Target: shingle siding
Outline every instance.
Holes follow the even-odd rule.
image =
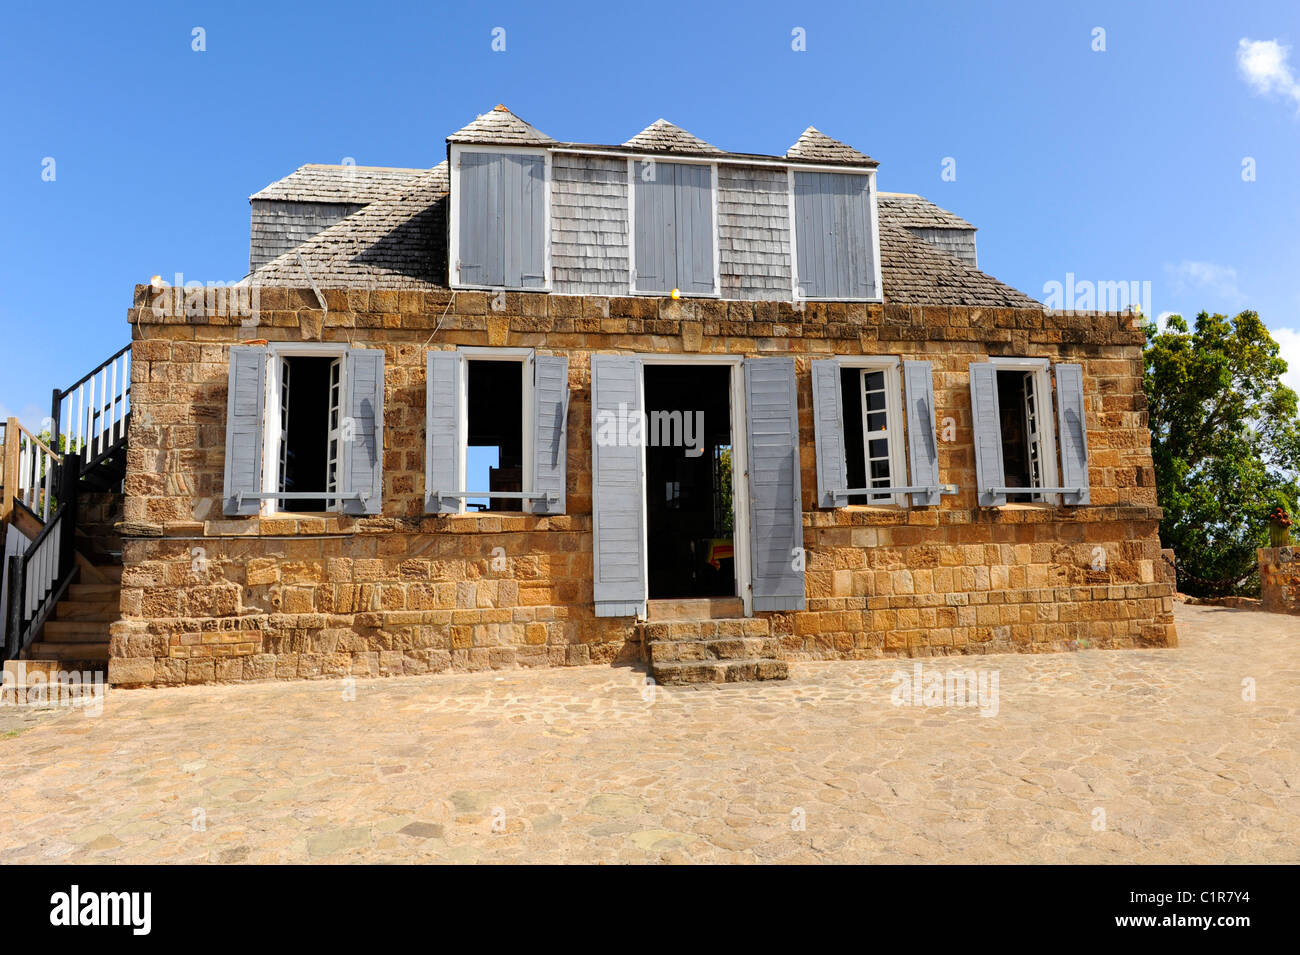
[[[730,299],[755,300],[787,300],[792,295],[788,176],[784,169],[769,169],[761,167],[720,165],[718,171],[718,214],[722,297]]]
[[[251,201],[250,256],[250,271],[254,271],[289,250],[301,244],[347,216],[363,208],[365,204],[305,202],[255,199]]]
[[[562,294],[627,295],[629,287],[628,169],[626,160],[598,158],[557,153],[552,158],[552,278],[554,291]]]

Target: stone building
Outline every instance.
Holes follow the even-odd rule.
[[[109,680],[123,686],[647,661],[660,682],[727,681],[784,676],[790,661],[1175,645],[1171,587],[1158,572],[1157,506],[1141,379],[1141,333],[1126,314],[1058,314],[978,269],[973,226],[919,196],[878,193],[874,160],[810,127],[783,156],[725,152],[662,120],[619,146],[558,142],[499,106],[448,138],[448,159],[427,170],[307,165],[252,197],[251,273],[242,289],[192,293],[140,285],[131,310],[131,416],[126,455],[120,617],[111,627]]]

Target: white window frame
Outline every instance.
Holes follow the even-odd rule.
[[[1054,390],[1050,358],[992,357],[987,360],[994,368],[996,386],[996,373],[1003,371],[1020,371],[1033,373],[1034,377],[1036,411],[1040,425],[1042,466],[1041,487],[1059,487],[1059,479]],[[1032,504],[1058,506],[1060,496],[1056,494],[1038,494]],[[999,441],[1002,440],[999,421]],[[1005,481],[1005,473],[1001,479]]]
[[[716,160],[694,157],[646,155],[627,156],[628,179],[627,200],[628,224],[628,287],[630,296],[645,297],[662,297],[671,295],[671,290],[655,291],[642,291],[637,288],[635,194],[639,178],[638,165],[645,162],[710,166],[711,171],[712,243],[714,292],[707,294],[681,293],[681,298],[722,299],[720,264],[719,184],[718,164]]]
[[[468,473],[468,436],[469,398],[468,391],[469,361],[517,362],[521,365],[522,387],[521,420],[522,448],[522,490],[528,490],[532,479],[535,405],[535,350],[530,348],[478,346],[463,346],[454,350],[462,357],[462,373],[458,380],[460,416],[457,423],[460,452],[460,463],[456,491],[487,490],[467,487]],[[468,511],[468,498],[460,498],[458,513],[476,516],[499,516],[503,514],[533,512],[533,501],[522,501],[519,512],[492,512]],[[426,455],[433,453],[426,440]]]
[[[449,223],[448,270],[451,289],[498,291],[551,292],[553,283],[552,252],[552,211],[553,197],[551,152],[544,148],[497,145],[465,145],[452,143],[450,148],[449,165],[448,219]],[[459,160],[462,154],[471,152],[495,154],[509,154],[542,156],[544,161],[544,284],[542,288],[463,284],[459,279],[459,249],[460,227],[459,194],[460,183]]]
[[[347,395],[348,363],[346,359],[347,345],[342,343],[269,343],[267,347],[267,365],[264,376],[265,397],[262,423],[263,437],[261,488],[263,493],[279,492],[279,474],[280,448],[283,431],[281,424],[281,394],[279,368],[282,359],[296,357],[325,357],[342,359],[340,366],[340,395]],[[271,517],[287,514],[327,514],[341,512],[344,508],[341,500],[323,512],[301,512],[292,509],[292,502],[267,497],[260,502],[260,517]]]
[[[862,443],[864,458],[864,486],[871,486],[870,466],[863,372],[874,371],[884,372],[885,378],[886,408],[891,476],[891,486],[908,486],[906,435],[904,430],[901,361],[898,356],[839,356],[838,361],[840,367],[858,370],[856,399],[861,409]],[[871,500],[865,505],[840,505],[859,507],[889,507],[910,508],[910,494],[892,494],[891,499]]]
[[[793,302],[850,302],[883,303],[883,288],[878,225],[879,221],[876,180],[876,170],[837,166],[800,164],[787,166],[788,209],[791,273],[791,297]],[[874,281],[875,295],[867,298],[810,297],[802,295],[798,273],[795,179],[796,172],[819,172],[846,175],[859,175],[868,177],[869,208],[871,227],[871,242],[873,253]]]

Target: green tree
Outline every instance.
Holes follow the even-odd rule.
[[[1198,596],[1259,593],[1255,548],[1267,544],[1268,512],[1279,505],[1294,513],[1300,490],[1295,477],[1300,457],[1300,424],[1297,420],[1297,394],[1280,381],[1287,368],[1276,343],[1254,311],[1244,311],[1233,318],[1200,312],[1191,331],[1181,316],[1170,317],[1163,332],[1148,323],[1144,363],[1144,386],[1148,401],[1152,449],[1159,502],[1165,512],[1160,527],[1161,544],[1176,551],[1179,590]]]

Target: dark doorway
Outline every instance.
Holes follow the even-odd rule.
[[[731,417],[731,369],[726,366],[692,365],[647,365],[644,372],[646,418],[645,422],[649,597],[653,599],[736,596]]]
[[[523,364],[519,361],[469,360],[467,369],[468,386],[467,491],[519,492],[523,491]],[[523,508],[520,498],[470,498],[466,502],[468,510],[520,512]]]
[[[1005,482],[1007,487],[1041,487],[1043,483],[1041,423],[1035,385],[1037,380],[1033,371],[1015,370],[1002,370],[997,373],[998,396]],[[1007,501],[1024,503],[1043,499],[1041,494],[1020,493],[1007,495]]]
[[[328,491],[331,423],[331,416],[337,412],[337,397],[332,397],[332,388],[337,389],[337,369],[340,359],[329,357],[283,357],[280,369],[281,431],[280,490],[290,492]],[[326,499],[285,499],[277,509],[285,511],[318,512],[327,510]]]

